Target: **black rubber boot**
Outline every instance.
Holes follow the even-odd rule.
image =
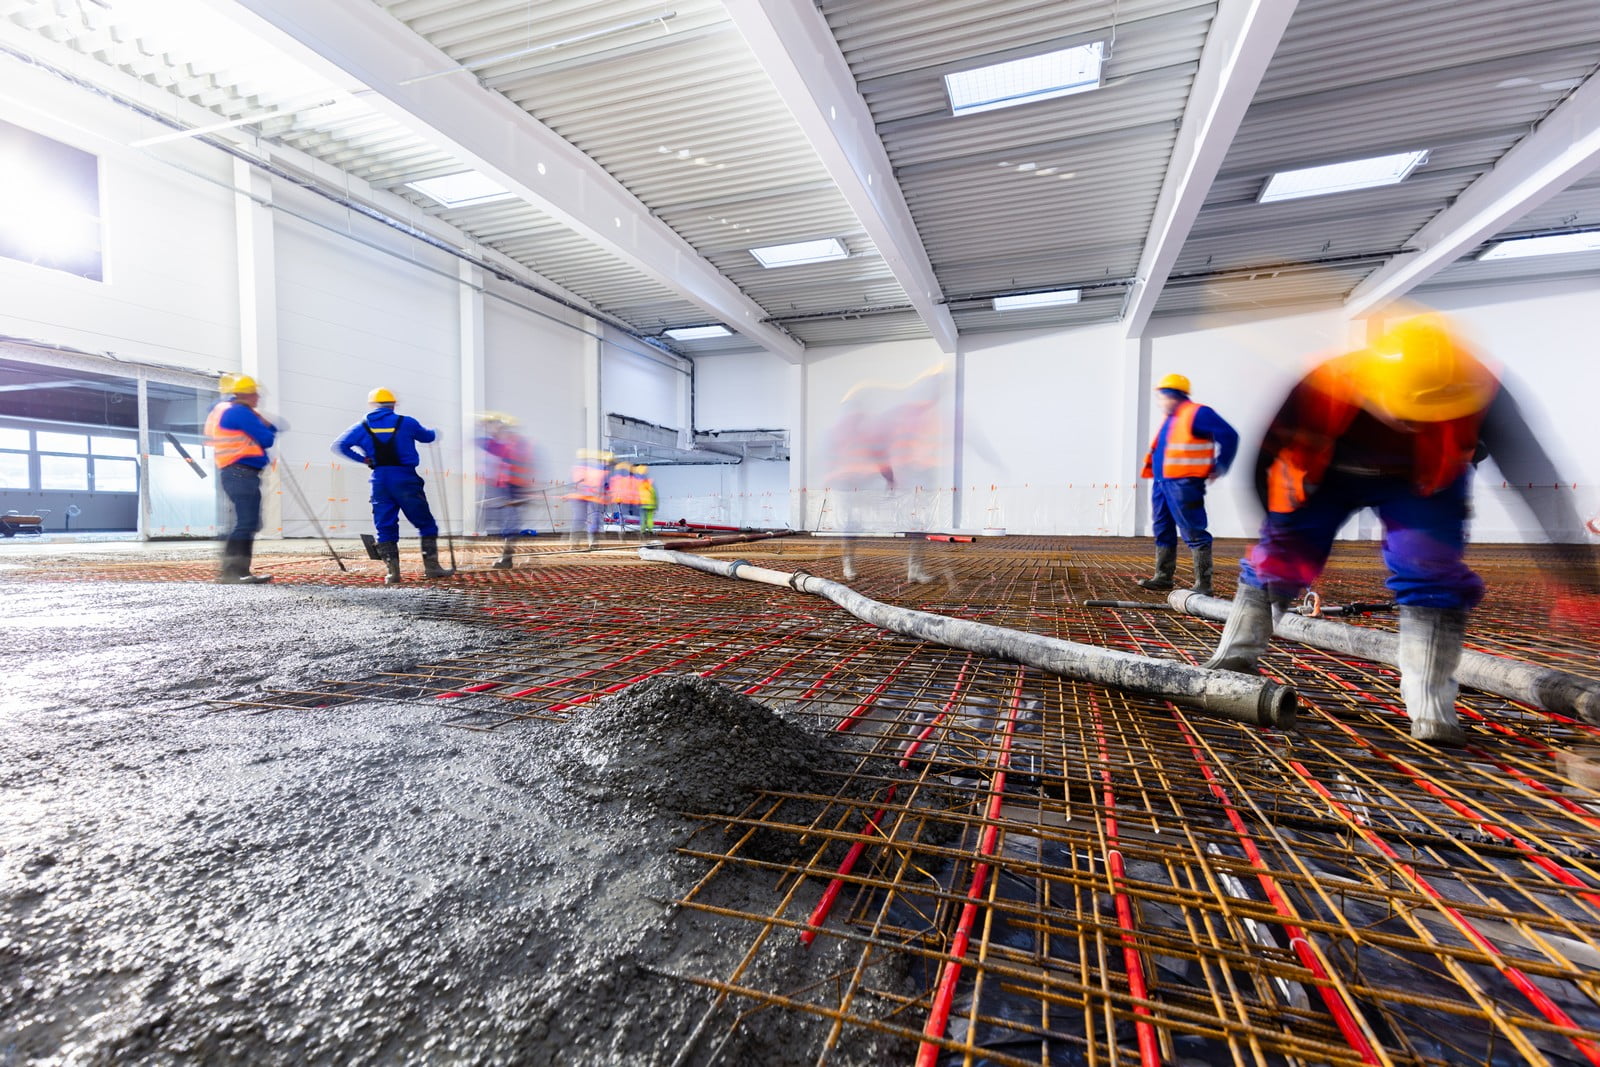
[[[239,574],[236,580],[241,584],[263,584],[272,580],[272,575],[254,574],[249,571],[253,557],[253,541],[242,541],[237,543],[239,547],[237,553]]]
[[[424,564],[424,576],[429,579],[451,577],[456,573],[454,569],[442,567],[438,554],[438,542],[437,537],[424,537],[420,539],[422,557]]]
[[[238,550],[239,542],[231,540],[223,541],[223,545],[218,574],[215,580],[216,584],[239,584],[242,575],[248,567],[241,567]]]
[[[400,584],[402,580],[399,555],[399,547],[397,543],[378,543],[376,549],[380,559],[382,559],[386,566],[385,584],[391,585]]]
[[[1211,542],[1191,549],[1194,576],[1190,587],[1194,592],[1207,596],[1215,596],[1212,583],[1213,575],[1213,547]]]
[[[1467,613],[1459,610],[1401,606],[1397,663],[1401,677],[1401,695],[1410,720],[1410,733],[1414,739],[1439,745],[1462,745],[1467,736],[1459,724],[1455,708],[1457,688],[1453,675],[1461,657]]]
[[[503,569],[512,569],[514,565],[514,555],[513,551],[514,539],[507,537],[504,543],[502,555],[498,560],[491,564],[492,568]]]
[[[1273,633],[1275,619],[1274,600],[1267,590],[1239,583],[1217,650],[1201,666],[1207,669],[1217,669],[1252,674],[1258,673],[1258,661],[1266,649]]]
[[[1174,588],[1173,576],[1175,572],[1177,552],[1175,545],[1169,546],[1161,545],[1157,547],[1155,572],[1151,577],[1137,580],[1136,584],[1143,588],[1153,591],[1168,591]]]

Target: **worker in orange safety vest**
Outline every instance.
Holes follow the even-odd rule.
[[[1212,409],[1190,399],[1191,383],[1186,376],[1169,373],[1157,383],[1156,393],[1165,417],[1145,457],[1141,477],[1152,479],[1152,522],[1156,553],[1155,573],[1136,582],[1139,586],[1156,592],[1173,589],[1179,532],[1190,549],[1194,572],[1191,589],[1212,596],[1213,552],[1205,506],[1206,487],[1227,471],[1237,453],[1238,433]]]
[[[212,408],[205,422],[205,435],[219,473],[219,481],[233,516],[233,524],[225,539],[217,582],[224,584],[258,584],[270,581],[272,576],[250,573],[254,539],[261,526],[261,474],[268,464],[267,450],[274,444],[278,428],[256,411],[260,391],[254,379],[246,375],[224,375],[219,388],[226,397]]]

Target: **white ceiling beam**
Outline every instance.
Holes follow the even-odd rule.
[[[1357,285],[1344,304],[1351,318],[1367,316],[1398,299],[1481,243],[1600,165],[1600,75],[1591,75],[1587,80],[1451,204],[1420,229],[1407,243],[1419,251],[1396,256]]]
[[[326,0],[207,0],[207,4],[313,69],[342,83],[353,78],[373,91],[363,97],[372,106],[515,193],[603,249],[705,310],[708,320],[722,322],[756,344],[792,362],[799,362],[804,347],[788,334],[762,321],[767,313],[590,157],[500,94],[484,89],[469,73],[433,78],[407,85],[405,81],[452,67],[455,61],[374,3],[331,3]]]
[[[1124,334],[1130,338],[1141,336],[1155,307],[1278,44],[1297,5],[1297,0],[1221,0],[1207,35],[1180,128],[1132,286],[1124,304]]]
[[[825,19],[812,0],[728,0],[727,10],[899,284],[943,351],[956,352],[957,331],[929,259],[865,101]],[[796,234],[796,240],[823,235]]]

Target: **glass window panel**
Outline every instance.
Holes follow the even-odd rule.
[[[0,452],[0,488],[26,489],[30,488],[28,455],[24,453]]]
[[[96,492],[137,492],[137,463],[132,460],[108,459],[96,458],[94,462],[94,472],[95,488]]]
[[[9,449],[26,450],[30,449],[29,431],[25,429],[12,427],[0,427],[0,448]]]
[[[40,431],[36,433],[38,450],[42,452],[54,452],[78,454],[86,454],[88,445],[88,435]]]
[[[92,452],[98,456],[119,456],[133,457],[137,456],[137,438],[94,436],[91,438]]]
[[[39,459],[40,465],[40,488],[46,490],[88,490],[88,459],[80,457],[41,455]]]

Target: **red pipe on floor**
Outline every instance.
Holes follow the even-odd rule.
[[[940,1051],[937,1041],[944,1038],[956,989],[963,967],[960,959],[965,956],[990,869],[990,863],[982,862],[976,866],[948,955],[956,958],[943,963],[931,1011],[923,1031],[925,1039],[919,1046],[916,1067],[935,1067]],[[1019,670],[996,764],[997,768],[991,781],[991,798],[985,814],[986,824],[981,835],[979,853],[985,857],[993,856],[997,844],[999,828],[997,823],[1003,799],[1011,745],[1025,673]]]

